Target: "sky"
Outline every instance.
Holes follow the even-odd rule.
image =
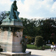
[[[37,18],[43,18],[56,17],[56,0],[17,0],[17,5],[18,9],[16,9],[20,12],[19,17],[28,18],[28,19]],[[0,11],[10,11],[11,5],[12,4],[14,0],[1,0],[0,3]]]

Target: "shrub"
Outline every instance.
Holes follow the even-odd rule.
[[[43,37],[41,36],[36,36],[35,39],[35,46],[37,46],[38,47],[43,45]]]
[[[32,40],[33,39],[29,36],[27,36],[28,42],[28,44],[30,44]]]
[[[44,45],[45,49],[50,49],[50,46],[48,46]]]

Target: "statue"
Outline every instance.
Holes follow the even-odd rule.
[[[22,52],[25,52],[27,46],[26,43],[27,45],[27,40],[26,36],[23,36],[23,37],[20,43],[22,44]]]
[[[12,20],[20,21],[21,23],[21,21],[18,16],[19,14],[18,10],[17,12],[17,7],[16,2],[18,1],[15,0],[11,6],[11,10],[6,12],[7,16],[7,18],[2,21],[14,21]]]
[[[19,16],[18,18],[19,12],[17,11],[17,7],[16,2],[18,1],[14,1],[12,5],[11,4],[11,8],[10,12],[9,17],[11,20],[14,19],[18,19],[20,22]]]

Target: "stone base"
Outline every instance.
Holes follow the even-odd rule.
[[[0,56],[30,56],[31,54],[31,52],[27,51],[25,53],[21,52],[0,52]]]

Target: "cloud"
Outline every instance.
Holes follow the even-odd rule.
[[[55,8],[56,4],[56,0],[55,2],[52,0],[24,0],[23,4],[22,1],[22,0],[17,0],[18,11],[20,12],[19,17],[30,18],[39,18],[43,17],[41,18],[46,17],[55,17],[54,13],[55,15],[56,13],[56,6]],[[6,11],[10,10],[11,5],[12,3],[13,2],[9,0],[5,0],[5,3],[4,0],[1,0],[0,4],[0,8],[1,8],[0,11],[2,10],[8,10]],[[1,6],[2,6],[3,7],[1,7]],[[3,8],[4,8],[5,9],[3,9]]]
[[[56,2],[54,2],[54,4],[52,6],[52,10],[51,11],[55,13],[56,13]]]
[[[56,4],[55,2],[52,1],[54,0],[25,0],[23,4],[21,1],[22,0],[19,0],[18,2],[19,8],[20,13],[21,11],[20,17],[25,17],[28,18],[26,17],[31,18],[35,17],[33,18],[38,17],[52,17],[55,16],[51,13],[54,13],[54,9],[56,11],[55,5],[56,7],[56,5],[53,4]]]
[[[1,0],[0,3],[0,11],[6,11],[10,10],[10,9],[12,2],[9,0]]]

